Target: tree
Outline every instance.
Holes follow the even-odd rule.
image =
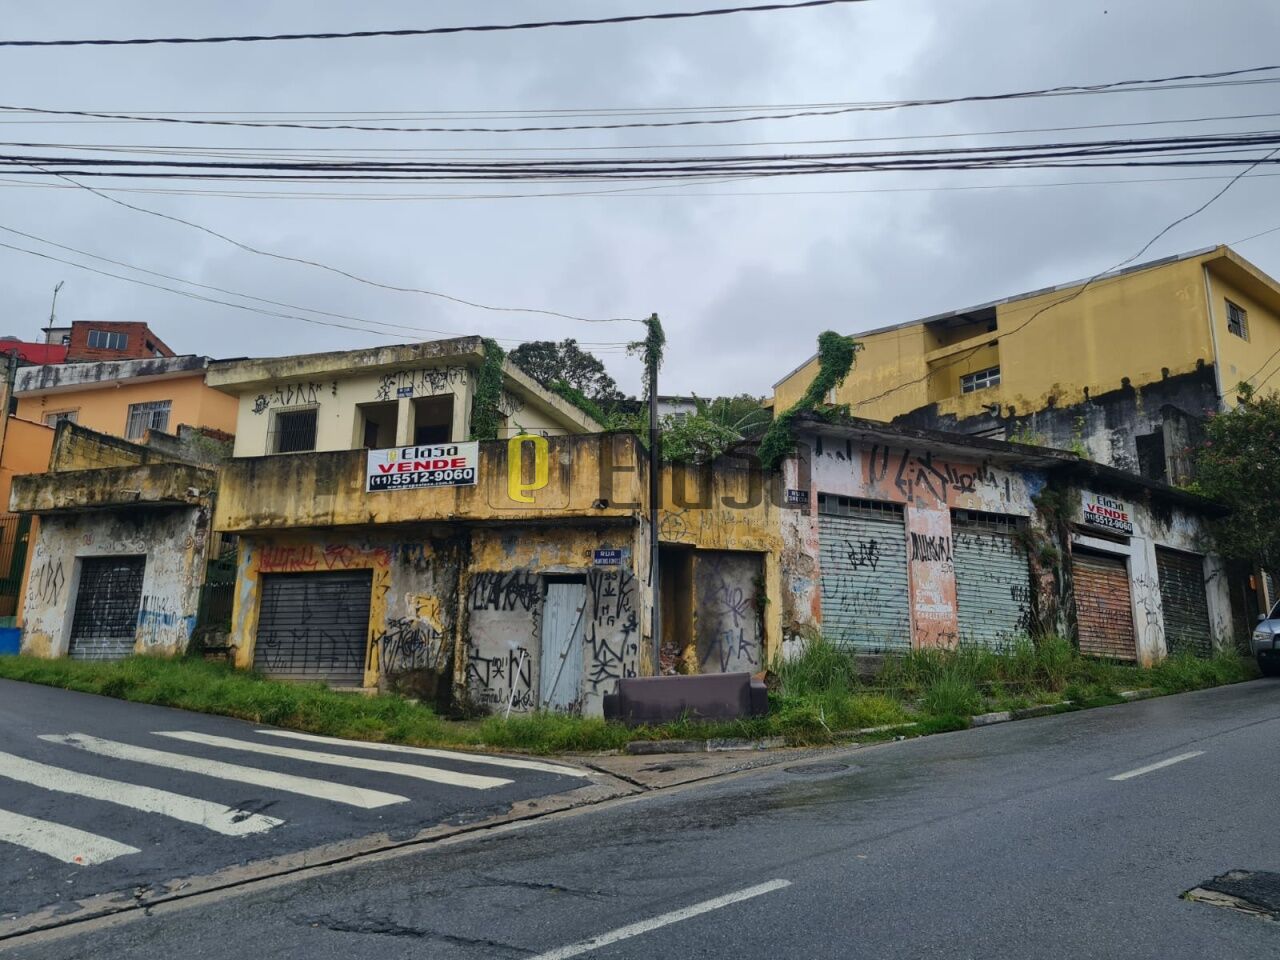
[[[509,353],[509,359],[545,387],[551,388],[552,384],[558,381],[566,384],[597,404],[607,404],[622,398],[615,381],[607,372],[602,362],[592,354],[581,349],[572,337],[558,343],[551,341],[533,341],[522,344]]]
[[[695,397],[696,411],[679,414],[667,414],[660,419],[663,460],[678,462],[696,463],[714,459],[734,444],[760,436],[767,428],[771,420],[770,411],[764,408],[760,399],[746,394],[717,398],[708,401]],[[648,412],[642,408],[632,414],[617,418],[616,425],[647,438]]]
[[[1218,550],[1226,556],[1260,564],[1267,570],[1280,571],[1280,446],[1280,393],[1257,397],[1245,383],[1238,387],[1239,403],[1233,411],[1212,416],[1205,426],[1205,439],[1197,451],[1194,490],[1231,508],[1232,514],[1215,524]]]

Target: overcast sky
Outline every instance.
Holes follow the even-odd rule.
[[[858,332],[1089,275],[1132,254],[1158,230],[1221,187],[1222,170],[1087,170],[829,175],[572,197],[362,200],[122,194],[132,202],[199,222],[258,247],[318,260],[394,285],[425,287],[488,303],[538,307],[592,317],[661,315],[669,338],[662,393],[761,393],[811,354],[822,329]],[[874,0],[854,5],[659,23],[439,37],[176,47],[2,49],[0,87],[4,104],[104,111],[427,112],[806,103],[954,96],[1258,66],[1275,62],[1280,6],[1273,0],[1084,0],[1069,4],[1029,0]],[[1030,100],[689,128],[520,134],[412,134],[179,127],[159,124],[50,123],[0,113],[2,139],[13,142],[342,148],[571,147],[912,136],[1280,112],[1277,84],[1218,89]],[[255,256],[186,227],[123,209],[84,191],[0,183],[0,225],[167,274],[303,306],[415,327],[510,338],[623,342],[642,332],[632,324],[588,324],[472,309],[422,296],[382,291],[309,268]],[[72,0],[56,5],[7,2],[0,31],[6,38],[109,37],[378,29],[716,7],[710,0],[473,0],[171,4]],[[190,300],[0,248],[0,332],[36,339],[60,279],[59,320],[146,320],[175,350],[220,356],[275,355],[394,342],[386,337],[261,316]],[[1280,178],[1262,176],[1242,181],[1217,204],[1158,243],[1149,258],[1240,239],[1280,225]],[[948,145],[1276,128],[1273,118],[944,141]],[[1239,246],[1241,254],[1280,276],[1280,231]],[[612,347],[601,354],[625,390],[637,389],[639,362]],[[72,259],[83,259],[0,232],[0,240]],[[375,187],[374,192],[439,194],[440,186]],[[1122,178],[1163,182],[1053,186],[1042,184]],[[172,187],[172,183],[95,181],[95,186]]]

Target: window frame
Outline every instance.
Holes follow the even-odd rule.
[[[1227,316],[1227,332],[1249,343],[1248,310],[1226,298]]]
[[[273,409],[267,437],[267,454],[272,455],[287,455],[301,453],[316,452],[318,442],[319,404],[309,404],[297,406]],[[281,437],[280,421],[282,417],[290,417],[308,413],[312,415],[312,433],[310,447],[299,447],[286,450],[280,449]]]
[[[73,423],[78,423],[78,416],[79,408],[47,411],[42,418],[44,425],[55,428],[62,420],[67,420]]]
[[[133,441],[142,439],[148,430],[155,430],[159,432],[167,432],[170,418],[172,414],[172,399],[144,401],[128,405],[126,416],[125,433],[125,439]],[[147,419],[143,426],[137,433],[133,433],[135,414],[146,415]],[[162,411],[164,415],[162,422],[156,423],[156,415]]]
[[[128,349],[128,335],[122,332],[97,329],[89,329],[86,340],[87,346],[92,349],[103,349],[121,351]],[[101,342],[94,342],[97,337]]]
[[[960,394],[967,394],[998,387],[1002,384],[1001,367],[997,365],[966,374],[960,375]]]

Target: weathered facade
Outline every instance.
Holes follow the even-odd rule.
[[[41,518],[30,552],[29,571],[23,602],[22,652],[40,656],[69,656],[85,659],[113,659],[132,653],[177,653],[186,650],[194,628],[208,551],[216,473],[206,468],[173,460],[146,447],[101,434],[65,422],[58,425],[48,473],[14,477],[10,506],[14,512]]]
[[[972,643],[998,647],[1019,636],[1050,631],[1074,637],[1086,654],[1150,663],[1183,648],[1204,654],[1233,642],[1232,603],[1224,564],[1213,552],[1205,521],[1221,511],[1211,502],[1060,451],[856,421],[833,425],[814,417],[802,423],[801,455],[786,463],[785,478],[805,520],[796,527],[798,552],[806,556],[805,577],[791,577],[793,610],[810,612],[788,623],[789,634],[813,630],[869,654]]]

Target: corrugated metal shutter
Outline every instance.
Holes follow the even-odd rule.
[[[1155,551],[1163,613],[1166,647],[1169,654],[1190,652],[1206,658],[1212,654],[1212,648],[1202,556],[1157,547]]]
[[[1017,517],[966,511],[954,511],[952,521],[958,621],[961,642],[999,648],[1028,633],[1030,622],[1030,568],[1025,548],[1015,537],[1021,520]]]
[[[1136,659],[1136,644],[1128,573],[1124,559],[1089,553],[1075,552],[1072,563],[1076,610],[1081,654],[1131,661]]]
[[[362,685],[365,665],[372,576],[370,571],[263,575],[262,593],[254,657],[255,670],[278,679],[317,680],[340,686]]]
[[[145,556],[83,558],[80,562],[79,583],[73,615],[68,655],[75,659],[98,660],[119,659],[132,653],[135,646],[145,564]]]
[[[911,642],[905,529],[901,506],[829,495],[819,495],[819,519],[822,627],[825,638],[834,643],[847,644],[863,652],[910,650]]]

